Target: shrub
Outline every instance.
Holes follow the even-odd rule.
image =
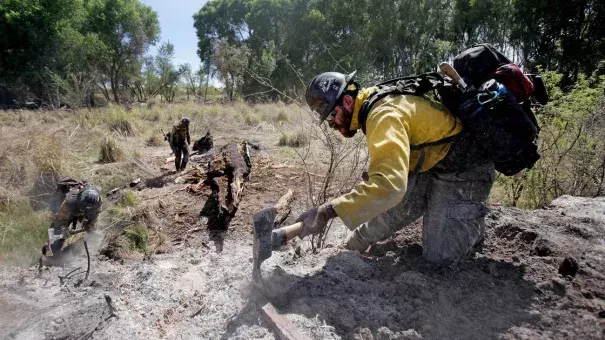
[[[123,192],[121,197],[117,203],[119,205],[123,207],[131,207],[135,205],[136,199],[135,195],[134,194],[131,190],[128,190]]]
[[[161,118],[161,115],[159,111],[155,110],[153,110],[153,111],[144,115],[144,119],[145,119],[152,122],[159,122]]]
[[[124,117],[121,117],[116,120],[111,121],[109,124],[110,130],[124,136],[132,136],[136,135],[134,128],[130,121],[128,120]]]
[[[106,118],[110,131],[114,132],[123,136],[135,136],[136,132],[133,125],[131,121],[134,115],[130,113],[125,112],[122,107],[116,106],[112,106],[109,110],[108,114]]]
[[[247,111],[244,115],[244,121],[246,125],[253,126],[257,125],[260,123],[260,119],[256,116],[248,112]]]

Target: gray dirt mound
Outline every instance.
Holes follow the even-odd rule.
[[[421,224],[416,223],[363,255],[337,248],[346,235],[343,225],[333,225],[328,242],[334,246],[315,253],[310,252],[308,240],[302,243],[302,252],[289,247],[275,253],[262,265],[267,295],[250,285],[251,274],[252,234],[234,228],[221,236],[220,248],[206,229],[195,233],[200,240],[197,247],[183,247],[145,260],[114,262],[95,255],[90,281],[77,285],[79,277],[60,283],[57,277],[86,262],[82,255],[67,268],[51,268],[37,278],[35,269],[0,268],[0,327],[2,338],[17,339],[61,338],[66,339],[154,339],[165,338],[188,339],[274,339],[275,335],[263,320],[259,309],[269,301],[306,335],[314,339],[553,339],[602,339],[605,335],[605,199],[561,197],[544,209],[533,211],[494,207],[488,219],[487,237],[483,252],[456,268],[442,268],[426,263],[421,257]],[[111,297],[116,316],[112,317],[104,296]]]

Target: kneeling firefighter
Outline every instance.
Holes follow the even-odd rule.
[[[101,195],[98,189],[88,184],[81,184],[69,190],[57,213],[53,216],[53,220],[49,229],[49,246],[54,255],[59,255],[66,239],[70,234],[69,225],[75,230],[79,221],[81,224],[81,229],[87,232],[92,232],[101,209],[102,203]]]
[[[368,107],[368,99],[378,92],[378,87],[363,88],[353,79],[355,72],[348,75],[336,72],[318,74],[309,84],[306,93],[306,100],[311,109],[319,115],[320,122],[327,121],[330,127],[338,131],[345,137],[353,137],[359,129],[365,134],[370,160],[366,179],[349,192],[322,205],[304,212],[296,221],[305,221],[300,237],[321,232],[332,218],[338,216],[349,229],[353,231],[346,242],[346,248],[363,252],[372,244],[388,237],[423,216],[423,256],[430,262],[447,265],[456,263],[472,253],[482,243],[484,235],[484,218],[488,211],[484,201],[488,198],[495,176],[494,164],[490,159],[475,149],[462,130],[462,125],[442,104],[422,96],[399,94],[386,95]]]

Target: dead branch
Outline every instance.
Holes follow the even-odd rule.
[[[190,316],[190,318],[193,318],[198,315],[202,312],[207,303],[207,301],[205,301],[202,305],[195,313]]]

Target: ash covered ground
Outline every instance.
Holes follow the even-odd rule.
[[[186,184],[174,183],[176,175],[159,175],[147,180],[152,184],[135,193],[156,228],[164,228],[169,238],[161,250],[150,256],[131,256],[118,252],[105,256],[109,236],[91,243],[93,267],[90,278],[84,282],[82,272],[58,279],[76,268],[86,268],[86,257],[82,252],[69,264],[44,270],[40,276],[36,267],[0,266],[0,338],[13,339],[275,339],[276,335],[260,314],[262,306],[270,302],[303,333],[315,339],[605,339],[605,198],[560,197],[542,210],[528,211],[494,206],[487,220],[487,238],[483,251],[456,268],[441,268],[426,263],[421,256],[421,223],[417,222],[363,254],[344,250],[340,246],[348,234],[346,228],[337,222],[331,228],[327,247],[313,253],[309,241],[292,244],[274,253],[262,266],[266,293],[251,285],[252,257],[251,215],[257,210],[275,201],[289,188],[300,189],[303,181],[296,169],[268,162],[259,164],[244,192],[240,209],[229,231],[218,234],[195,225],[204,199],[181,190]]]

